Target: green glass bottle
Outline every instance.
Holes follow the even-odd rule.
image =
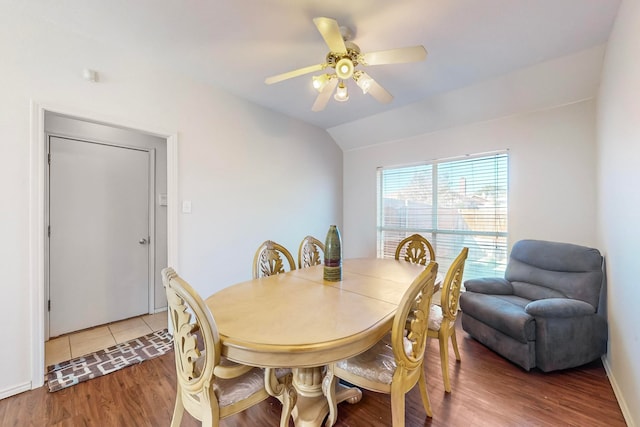
[[[340,233],[336,225],[330,225],[325,241],[324,260],[324,280],[329,281],[342,281],[342,261],[341,238]]]

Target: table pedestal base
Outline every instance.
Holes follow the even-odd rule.
[[[296,427],[320,427],[325,418],[338,403],[345,401],[355,403],[361,400],[362,394],[361,390],[355,387],[350,387],[337,383],[329,378],[325,378],[325,367],[316,367],[312,368],[293,368],[293,385],[297,393],[297,400],[291,414]],[[333,425],[337,414],[333,413],[326,422],[328,426]],[[329,387],[336,387],[331,391]]]

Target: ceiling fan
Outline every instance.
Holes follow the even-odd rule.
[[[324,62],[265,78],[265,84],[271,84],[302,75],[331,68],[328,73],[315,76],[312,79],[314,87],[319,93],[312,107],[312,111],[320,111],[324,109],[335,89],[334,99],[343,102],[349,98],[345,81],[353,79],[363,92],[372,96],[381,103],[388,103],[392,101],[393,96],[365,72],[356,67],[376,65],[415,62],[424,60],[428,54],[422,45],[366,53],[362,53],[357,45],[349,40],[350,36],[349,30],[339,26],[336,20],[324,17],[316,17],[313,21],[329,48]]]

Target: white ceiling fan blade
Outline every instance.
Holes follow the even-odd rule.
[[[317,97],[312,107],[312,111],[316,112],[324,109],[330,98],[334,90],[338,84],[338,78],[332,78],[327,84]]]
[[[427,55],[427,51],[423,46],[419,45],[420,46],[407,47],[367,53],[362,55],[362,63],[365,65],[376,65],[400,63],[417,62],[426,59]]]
[[[322,70],[326,68],[327,64],[318,64],[298,69],[266,78],[265,81],[266,84],[271,84],[295,77],[313,72]]]
[[[374,97],[378,102],[383,103],[389,103],[395,98],[391,94],[372,78],[367,74],[363,72],[362,75],[365,78],[369,79],[369,87],[367,93]]]
[[[334,19],[322,17],[313,18],[313,21],[329,48],[331,52],[340,53],[346,53],[347,51],[338,23]]]

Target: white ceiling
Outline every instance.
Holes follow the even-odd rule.
[[[547,60],[568,55],[606,42],[621,0],[307,0],[11,0],[32,18],[43,19],[86,37],[136,54],[162,67],[171,68],[201,81],[209,83],[261,105],[326,129],[396,108]],[[367,52],[421,44],[429,51],[426,61],[407,64],[384,65],[367,67],[367,72],[396,97],[391,104],[380,104],[368,95],[363,95],[351,81],[349,102],[341,103],[331,100],[324,111],[312,112],[311,107],[317,95],[311,86],[311,74],[270,85],[264,85],[264,77],[323,62],[328,49],[312,21],[317,16],[331,17],[354,32],[353,41]]]

